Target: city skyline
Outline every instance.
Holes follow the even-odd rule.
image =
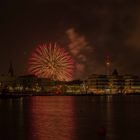
[[[105,61],[107,56],[110,56],[111,65],[112,69],[117,68],[120,73],[130,73],[140,75],[139,56],[140,45],[139,36],[140,32],[139,17],[140,10],[139,9],[140,3],[135,1],[125,0],[117,0],[113,1],[109,0],[105,1],[100,0],[81,2],[83,1],[72,1],[57,0],[59,1],[51,0],[38,0],[27,2],[29,3],[14,1],[1,1],[0,11],[2,20],[1,27],[1,37],[0,44],[1,42],[0,62],[1,66],[0,73],[3,74],[7,73],[11,60],[13,65],[15,74],[20,75],[27,74],[27,66],[29,57],[33,50],[40,44],[51,42],[57,42],[69,52],[73,57],[76,62],[77,69],[75,79],[87,77],[89,74],[96,73],[105,73],[106,71]]]

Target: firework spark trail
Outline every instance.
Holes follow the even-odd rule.
[[[62,48],[58,47],[56,43],[53,46],[52,44],[46,45],[41,45],[36,48],[31,57],[29,60],[29,71],[31,74],[35,74],[36,76],[41,77],[49,78],[54,80],[67,81],[72,80],[73,77],[74,63],[70,55]]]

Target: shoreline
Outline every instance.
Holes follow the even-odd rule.
[[[32,93],[4,93],[0,94],[0,99],[16,98],[26,97],[37,96],[125,96],[136,95],[140,95],[140,93],[132,93],[122,94],[118,93],[114,94],[95,94],[97,93],[93,94],[95,93],[89,94],[84,93],[82,94],[68,93],[59,94],[49,93],[34,93],[30,92]]]

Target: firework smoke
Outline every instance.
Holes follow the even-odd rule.
[[[74,28],[71,28],[67,30],[66,33],[69,40],[69,42],[68,46],[70,51],[74,58],[76,62],[76,67],[75,78],[82,79],[80,78],[84,78],[90,73],[87,73],[92,71],[90,71],[91,67],[93,70],[92,63],[92,62],[90,58],[93,54],[93,49],[89,44],[89,43],[86,39],[84,35],[80,35],[76,32]]]

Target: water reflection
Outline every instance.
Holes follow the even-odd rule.
[[[76,96],[49,96],[41,97],[33,97],[17,99],[12,99],[0,100],[0,140],[12,140],[10,139],[19,140],[101,140],[118,140],[125,139],[129,140],[136,139],[140,139],[140,134],[139,132],[140,128],[140,124],[139,120],[140,116],[140,96]]]
[[[99,97],[92,97],[89,96],[85,97],[77,97],[75,100],[76,117],[76,130],[78,140],[85,140],[85,139],[89,140],[93,140],[105,139],[105,136],[103,133],[104,136],[100,136],[102,132],[101,132],[106,126],[105,122],[106,118],[106,114],[105,116],[106,111],[105,108],[106,108],[104,100],[102,103],[103,98]]]
[[[0,140],[6,140],[17,139],[24,140],[24,134],[25,136],[24,129],[24,116],[23,112],[24,114],[23,108],[22,99],[18,100],[14,99],[9,99],[5,100],[0,100]]]
[[[28,137],[29,140],[53,140],[74,140],[75,134],[75,118],[74,105],[74,101],[72,97],[66,98],[68,97],[52,97],[48,96],[50,97],[33,97],[30,101],[30,108],[29,125],[30,123],[28,134],[29,134]]]

